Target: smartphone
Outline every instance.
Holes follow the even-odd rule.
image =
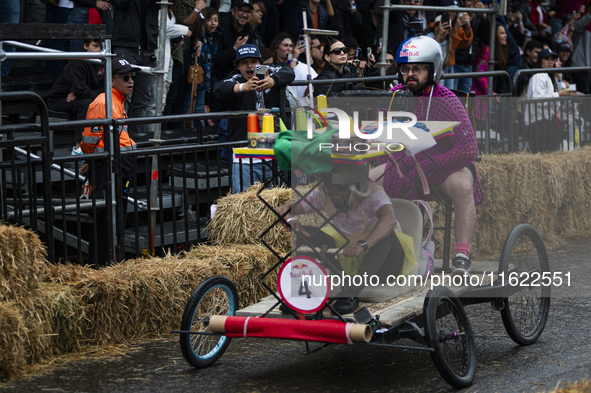
[[[260,80],[262,80],[266,78],[267,65],[256,65],[255,68],[255,76]]]
[[[372,54],[372,50],[371,47],[367,47],[367,57],[369,61],[374,61],[374,58]]]
[[[301,35],[300,35],[298,39],[297,46],[301,46],[301,47],[305,46],[305,36]]]
[[[381,37],[379,40],[379,46],[382,47],[382,46],[383,41]]]
[[[443,25],[447,23],[449,23],[450,19],[449,20],[449,15],[448,13],[444,13],[443,15],[442,13],[441,24]],[[451,27],[449,26],[446,28],[448,29]]]

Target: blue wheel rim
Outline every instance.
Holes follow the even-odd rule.
[[[210,359],[216,355],[229,339],[225,336],[220,336],[215,346],[202,355],[198,354],[195,350],[195,343],[200,340],[204,341],[209,339],[213,336],[204,336],[194,335],[191,339],[192,343],[191,350],[196,358],[205,361]],[[224,315],[235,315],[236,309],[236,303],[231,289],[225,284],[217,284],[208,289],[206,293],[200,298],[198,304],[200,304],[206,296],[216,289],[222,289],[225,293],[227,301],[227,313]],[[195,319],[198,309],[196,309],[191,320],[191,327],[195,326]]]

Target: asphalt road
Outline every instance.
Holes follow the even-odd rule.
[[[439,376],[428,353],[407,350],[334,345],[312,355],[304,355],[305,345],[299,342],[252,339],[234,339],[226,352],[217,363],[206,369],[195,370],[184,361],[176,336],[137,344],[126,355],[100,359],[83,360],[58,366],[46,373],[0,385],[1,392],[34,392],[45,391],[68,392],[264,392],[292,391],[319,392],[432,392],[455,391]],[[552,390],[559,381],[575,381],[591,375],[591,265],[588,260],[591,253],[591,238],[570,241],[565,245],[550,251],[551,266],[554,271],[571,272],[571,287],[563,286],[554,290],[549,319],[544,332],[537,343],[524,347],[516,345],[506,334],[499,313],[488,304],[473,305],[466,308],[475,332],[478,363],[474,384],[465,392],[544,392]]]

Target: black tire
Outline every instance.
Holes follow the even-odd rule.
[[[201,283],[192,294],[184,310],[181,325],[181,331],[205,331],[209,323],[209,317],[216,315],[234,315],[238,307],[238,296],[236,288],[231,280],[222,276],[214,276]],[[209,366],[217,361],[227,349],[231,339],[223,335],[180,334],[180,341],[181,350],[186,361],[197,369]]]
[[[528,345],[537,341],[544,329],[549,313],[551,286],[525,286],[518,292],[503,299],[503,305],[501,312],[503,323],[508,334],[517,344]],[[503,273],[505,285],[509,283],[509,276],[512,272],[520,275],[525,272],[531,274],[535,272],[542,274],[550,271],[548,257],[544,241],[535,228],[527,224],[520,224],[513,228],[506,240],[501,255],[499,267],[499,273]]]
[[[461,302],[449,288],[440,286],[430,290],[425,299],[423,309],[425,320],[425,329],[427,344],[435,350],[430,354],[436,368],[445,381],[455,388],[462,388],[470,386],[474,380],[476,368],[476,351],[473,332],[467,315]]]

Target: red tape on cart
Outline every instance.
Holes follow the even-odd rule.
[[[157,180],[159,176],[158,173],[158,171],[152,171],[152,180]]]

